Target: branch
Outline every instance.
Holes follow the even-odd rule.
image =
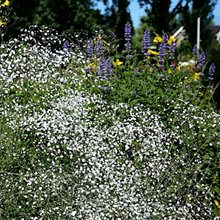
[[[182,7],[182,4],[183,0],[180,0],[174,8],[170,14],[171,18],[173,18],[178,14]]]

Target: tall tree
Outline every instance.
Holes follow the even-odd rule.
[[[33,23],[35,9],[37,8],[39,4],[39,0],[31,0],[33,1],[25,0],[18,0],[20,1],[15,0],[11,0],[10,3],[10,7],[12,12],[11,15],[10,20],[8,24],[8,30],[7,28],[6,38],[12,37],[17,35],[19,32],[21,28],[23,28],[27,27]]]
[[[200,17],[201,27],[201,44],[204,50],[205,48],[211,44],[210,40],[212,40],[210,36],[210,32],[208,31],[208,27],[213,19],[213,11],[215,6],[217,2],[217,0],[188,0],[183,8],[182,15],[182,20],[181,22],[185,27],[191,46],[195,45],[196,41],[197,28],[197,18]]]
[[[106,23],[108,27],[109,28],[115,33],[120,42],[120,45],[119,50],[121,50],[123,49],[124,29],[125,23],[128,22],[132,23],[131,14],[130,16],[129,8],[130,0],[112,0],[112,5],[110,5],[108,0],[103,0],[104,4],[107,6],[106,11]],[[133,29],[133,25],[132,24],[132,29]]]
[[[12,6],[18,17],[22,19],[17,25],[18,29],[22,27],[27,27],[31,24],[44,25],[50,27],[55,28],[62,31],[68,29],[72,32],[78,30],[84,30],[90,32],[99,25],[103,25],[104,20],[102,14],[101,16],[100,10],[94,8],[96,2],[100,1],[102,0],[61,0],[63,1],[57,0],[34,0],[30,1],[26,0],[12,0]]]
[[[146,16],[142,18],[142,22],[148,24],[156,33],[160,34],[164,32],[170,32],[174,29],[176,28],[175,23],[175,19],[176,15],[180,12],[182,8],[182,4],[183,0],[179,0],[174,8],[171,11],[171,0],[138,0],[141,7],[145,7]]]
[[[63,1],[57,0],[41,0],[39,6],[36,11],[34,22],[38,24],[42,24],[62,30],[68,29],[72,31],[81,30],[85,30],[90,32],[92,29],[97,27],[97,25],[102,25],[102,17],[99,10],[94,8],[94,1],[90,0],[61,0]]]

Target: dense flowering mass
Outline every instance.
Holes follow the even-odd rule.
[[[143,40],[143,60],[127,59],[121,55],[112,56],[107,42],[100,36],[89,39],[81,49],[78,45],[47,28],[41,29],[33,27],[22,32],[20,40],[14,39],[0,46],[0,130],[0,184],[1,188],[0,215],[1,219],[77,219],[105,220],[114,219],[156,220],[163,219],[181,220],[202,219],[217,219],[220,200],[218,193],[220,139],[219,134],[220,115],[211,108],[206,111],[195,101],[203,99],[200,94],[205,89],[200,84],[201,73],[177,69],[175,62],[175,40],[167,35],[161,37],[157,35],[155,40],[158,49],[150,50],[150,33],[146,29]],[[131,28],[128,22],[125,27],[126,50],[132,55],[131,42]],[[208,77],[214,78],[215,64],[210,64]],[[204,55],[200,54],[198,62],[204,65]],[[210,80],[208,87],[212,89]],[[209,95],[211,90],[207,90]]]

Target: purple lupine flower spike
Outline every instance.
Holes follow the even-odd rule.
[[[198,66],[201,70],[205,65],[206,61],[206,57],[204,52],[203,52],[200,54]]]
[[[70,49],[70,44],[66,39],[63,44],[63,47],[64,51],[68,51],[69,53]]]
[[[99,63],[97,71],[97,75],[101,77],[104,77],[106,70],[106,61],[104,57],[101,57],[99,61]]]
[[[142,42],[142,53],[146,53],[146,50],[149,48],[150,44],[150,31],[149,30],[145,30]]]
[[[93,40],[91,39],[90,38],[87,42],[87,53],[89,57],[92,57],[94,54],[94,49]]]
[[[103,54],[103,47],[102,49],[103,45],[102,40],[99,39],[96,44],[95,50],[96,50],[97,57],[101,57]]]
[[[192,51],[194,55],[198,55],[198,51],[199,53],[197,46],[198,45],[194,45],[193,50]]]
[[[47,52],[51,52],[52,50],[51,44],[49,44],[51,43],[47,44],[46,49]]]
[[[175,54],[175,50],[176,48],[174,43],[172,42],[169,47],[169,50],[171,57],[170,56],[171,59],[174,58]]]
[[[128,21],[125,25],[125,34],[124,32],[125,41],[130,41],[131,39],[131,26],[129,22]]]
[[[165,42],[163,41],[162,41],[159,47],[159,52],[158,57],[159,59],[158,60],[160,64],[160,68],[161,67],[165,66],[163,65],[165,57],[166,57],[166,48],[167,46]]]
[[[209,68],[209,74],[208,72],[209,76],[208,78],[210,81],[214,80],[214,76],[216,67],[214,63],[212,63]]]
[[[110,58],[109,57],[106,61],[106,68],[107,76],[111,76],[112,74],[112,63]]]
[[[163,36],[163,42],[167,43],[167,42],[169,38],[169,36],[165,33]]]
[[[124,37],[126,42],[125,45],[126,51],[130,51],[131,49],[131,26],[129,22],[128,21],[125,25],[125,30],[124,28],[125,33],[124,31]]]

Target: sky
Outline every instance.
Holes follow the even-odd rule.
[[[139,7],[138,0],[131,0],[131,3],[129,9],[131,13],[131,15],[133,22],[134,27],[136,28],[138,27],[140,22],[140,18],[145,15],[144,9]],[[215,25],[220,25],[220,0],[218,0],[214,10],[213,13],[214,17],[214,21]],[[173,7],[174,6],[177,4],[178,0],[173,0],[172,3]],[[102,4],[99,4],[98,7],[99,8],[102,10],[103,10],[103,8]]]

